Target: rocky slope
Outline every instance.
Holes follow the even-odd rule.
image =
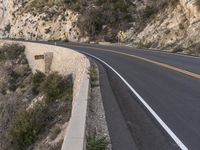
[[[29,1],[27,0],[0,0],[0,19],[1,23],[0,30],[0,35],[5,37],[16,38],[20,38],[36,40],[44,40],[65,39],[67,36],[69,40],[74,41],[79,37],[79,31],[77,27],[77,13],[69,10],[66,10],[60,1],[58,1],[54,4],[49,3],[44,0],[40,1],[34,0]],[[65,35],[65,32],[69,34]]]
[[[157,14],[156,13],[143,30],[132,37],[132,32],[131,30],[127,31],[128,39],[132,42],[141,46],[149,48],[149,47],[165,49],[171,49],[175,47],[175,51],[181,51],[181,49],[188,53],[198,53],[200,52],[200,48],[199,44],[200,40],[199,36],[200,30],[200,13],[199,9],[198,2],[194,0],[180,0],[166,7],[161,11]]]
[[[121,30],[125,31],[125,37],[124,42],[137,46],[142,47],[164,49],[175,49],[174,52],[183,50],[188,53],[198,53],[200,45],[199,35],[200,31],[200,12],[199,8],[200,4],[199,0],[131,0],[73,0],[75,1],[67,0],[43,0],[39,1],[35,0],[27,1],[29,0],[0,0],[0,35],[5,37],[43,40],[68,39],[71,41],[78,41],[85,42],[89,40],[105,41],[116,42],[118,32]]]

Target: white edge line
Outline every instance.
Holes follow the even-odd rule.
[[[122,76],[113,68],[108,64],[106,62],[95,56],[87,53],[85,52],[80,52],[94,58],[98,60],[104,64],[108,67],[115,73],[120,77],[120,78],[130,89],[137,97],[147,109],[164,129],[171,137],[182,150],[188,150],[188,149],[181,141],[173,132],[164,122],[156,113],[147,103],[138,93]]]

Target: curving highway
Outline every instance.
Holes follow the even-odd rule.
[[[137,149],[154,150],[183,149],[200,150],[200,65],[200,58],[195,57],[148,50],[139,50],[127,47],[119,46],[113,46],[93,45],[69,43],[58,42],[57,45],[71,48],[87,55],[97,61],[100,71],[100,77],[101,87],[109,130],[114,150],[132,150]]]
[[[200,58],[186,55],[173,54],[165,52],[149,50],[141,50],[123,46],[106,46],[94,44],[86,44],[59,42],[42,42],[40,43],[52,44],[73,49],[86,55],[97,63],[100,73],[100,85],[107,122],[113,150],[176,150],[180,149],[185,150],[200,150],[200,64]]]

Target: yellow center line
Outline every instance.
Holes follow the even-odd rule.
[[[93,47],[85,46],[83,47],[87,48],[103,51],[110,52],[118,54],[127,56],[141,60],[143,60],[143,61],[158,65],[159,66],[170,69],[183,74],[196,78],[200,79],[200,74],[198,74],[182,69],[176,67],[163,63],[156,61],[146,58],[131,54],[129,54],[125,53],[112,50],[108,49],[97,48]],[[80,46],[74,45],[73,46],[78,47],[82,47],[84,46]]]

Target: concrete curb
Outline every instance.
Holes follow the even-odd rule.
[[[61,150],[85,150],[86,148],[86,142],[85,135],[86,123],[87,111],[89,91],[89,81],[88,68],[90,67],[90,63],[88,59],[87,61],[84,73],[80,87],[79,95],[78,95],[77,99],[74,100],[73,104],[72,115],[69,122],[63,144]]]

